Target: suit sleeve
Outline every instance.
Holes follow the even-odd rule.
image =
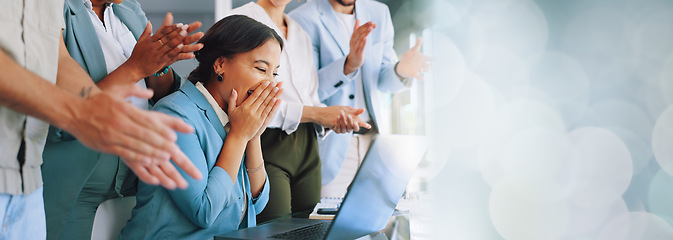
[[[359,75],[359,70],[347,77],[343,72],[344,65],[347,55],[334,61],[324,67],[320,61],[320,41],[318,37],[318,26],[314,26],[315,22],[305,18],[303,15],[293,12],[289,14],[294,20],[298,22],[311,38],[313,50],[313,58],[316,69],[318,69],[318,75],[319,81],[318,94],[321,102],[323,102],[339,91],[343,87],[347,86],[352,80],[353,82],[358,73]]]
[[[177,166],[176,167],[182,176],[188,183],[188,188],[184,189],[177,189],[168,191],[170,197],[186,218],[196,225],[202,228],[206,228],[210,227],[224,208],[235,201],[234,185],[228,173],[223,169],[219,167],[215,167],[211,170],[208,169],[207,163],[205,155],[196,132],[187,134],[177,132],[178,138],[176,143],[186,155],[200,171],[203,177],[201,180],[196,180],[190,176]],[[180,109],[180,107],[174,104],[167,105],[159,103],[155,110],[174,116],[180,117],[188,124],[196,128],[191,121],[176,109]]]
[[[385,21],[382,27],[383,45],[384,43],[383,55],[379,74],[378,85],[379,90],[383,92],[390,92],[392,93],[399,92],[408,88],[397,75],[395,68],[398,61],[397,55],[393,47],[394,41],[394,30],[389,12],[386,6],[385,9]]]

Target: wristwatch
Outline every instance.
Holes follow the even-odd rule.
[[[158,77],[160,77],[164,75],[168,72],[171,67],[172,66],[168,66],[166,67],[165,67],[157,72],[153,74],[153,76]]]

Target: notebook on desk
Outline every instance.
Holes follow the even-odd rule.
[[[388,222],[410,179],[414,170],[420,161],[427,147],[425,137],[415,136],[391,135],[379,135],[374,141],[347,192],[333,221],[324,220],[292,218],[275,221],[265,224],[232,232],[216,237],[216,239],[355,239],[382,230]]]

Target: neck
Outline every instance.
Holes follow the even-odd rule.
[[[257,1],[258,6],[259,5],[264,9],[268,16],[269,16],[276,26],[282,29],[285,25],[283,18],[283,14],[286,6],[276,6],[272,4],[269,0],[261,0]]]
[[[329,0],[330,3],[333,9],[337,12],[345,14],[353,14],[354,10],[355,4],[354,4],[350,6],[344,6],[339,3],[335,0]]]
[[[220,93],[218,83],[216,79],[212,77],[204,86],[206,89],[211,95],[215,100],[220,108],[227,112],[228,107],[228,101],[226,100],[230,96],[224,96]]]
[[[95,12],[100,20],[103,21],[103,17],[106,3],[108,3],[104,0],[91,0],[92,6],[93,11]]]

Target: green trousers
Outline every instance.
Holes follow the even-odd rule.
[[[269,201],[262,213],[257,216],[257,222],[260,223],[295,213],[306,212],[304,217],[308,216],[311,210],[320,199],[321,179],[321,170],[316,131],[313,123],[302,123],[295,132],[289,135],[280,129],[266,129],[261,138],[262,150],[270,186],[270,192]]]

